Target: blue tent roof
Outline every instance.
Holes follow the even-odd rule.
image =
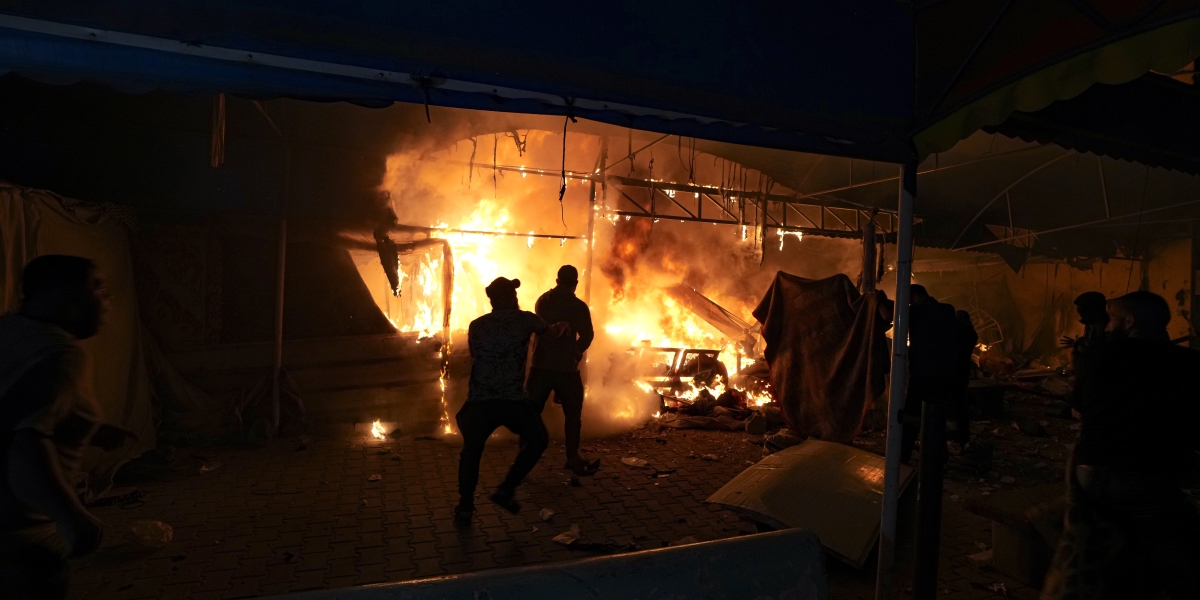
[[[44,82],[96,81],[127,91],[149,90],[349,101],[376,107],[399,101],[488,110],[569,115],[635,128],[736,143],[895,162],[943,150],[984,126],[999,124],[1015,110],[1038,110],[1052,102],[1075,96],[1095,82],[1124,83],[1152,69],[1177,68],[1200,53],[1200,0],[1155,0],[1115,3],[1098,0],[849,0],[842,2],[738,2],[734,0],[606,5],[583,9],[544,0],[507,3],[292,0],[61,0],[13,1],[0,8],[0,68]]]
[[[382,105],[400,101],[489,110],[565,114],[631,127],[766,146],[897,160],[911,152],[903,142],[911,111],[911,37],[905,12],[892,1],[866,0],[842,3],[770,3],[769,8],[724,0],[669,7],[649,3],[628,11],[617,8],[574,13],[560,3],[539,0],[503,5],[492,3],[347,3],[278,1],[193,3],[171,1],[122,3],[120,10],[85,2],[58,2],[0,16],[0,66],[48,82],[94,81],[131,91],[158,89],[199,93],[221,91],[255,97],[283,96]]]

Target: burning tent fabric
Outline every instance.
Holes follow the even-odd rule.
[[[891,324],[892,304],[881,291],[861,295],[847,276],[842,274],[817,281],[779,272],[767,293],[752,315],[762,324],[762,334],[766,344],[765,357],[770,367],[771,386],[789,427],[802,436],[847,444],[859,433],[865,413],[885,390],[889,362],[886,332]]]

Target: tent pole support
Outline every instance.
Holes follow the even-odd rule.
[[[589,194],[586,245],[586,261],[584,273],[584,302],[590,306],[593,279],[594,261],[594,247],[595,243],[594,234],[595,220],[597,209],[597,181],[591,178],[589,186]],[[604,173],[607,169],[607,155],[608,149],[607,136],[601,136],[601,147],[597,162],[597,173]],[[581,374],[585,386],[589,379],[589,373],[586,355],[584,354]],[[602,193],[606,193],[606,179],[602,186]]]
[[[584,301],[590,305],[593,276],[592,275],[594,260],[594,230],[597,207],[596,203],[597,197],[597,187],[595,179],[590,179],[589,194],[586,246],[586,262],[584,274]],[[601,147],[597,163],[597,170],[600,174],[607,170],[607,136],[601,136]]]
[[[287,207],[289,190],[291,151],[289,146],[285,151],[284,186],[281,204],[281,216],[279,221],[275,313],[274,350],[272,376],[272,398],[271,413],[273,417],[271,426],[270,437],[278,437],[281,431],[281,377],[283,373],[283,344],[286,260],[287,244]]]
[[[909,307],[913,251],[913,221],[917,176],[917,162],[913,160],[901,167],[901,183],[899,193],[896,280],[892,353],[885,464],[875,600],[886,600],[890,595],[894,567],[899,493],[899,480],[902,427],[900,421],[900,413],[904,400],[907,380]]]

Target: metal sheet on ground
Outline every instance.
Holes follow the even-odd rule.
[[[771,455],[744,471],[707,499],[709,503],[718,504],[775,527],[808,529],[816,534],[827,551],[858,568],[864,564],[879,534],[884,465],[884,457],[851,446],[816,440],[810,440]],[[900,474],[901,493],[913,477],[914,469],[903,465]]]

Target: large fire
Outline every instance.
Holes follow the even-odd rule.
[[[558,198],[560,171],[529,169],[505,175],[472,158],[469,167],[463,152],[447,149],[432,154],[400,153],[389,158],[388,179],[384,182],[401,223],[432,228],[428,236],[447,240],[452,249],[454,276],[449,334],[442,352],[452,352],[471,321],[491,310],[483,288],[497,276],[521,279],[518,295],[523,309],[532,310],[537,296],[554,286],[555,273],[562,264],[575,264],[584,280],[591,276],[591,306],[597,339],[588,355],[588,399],[591,406],[602,400],[605,419],[632,427],[655,415],[657,404],[646,400],[633,376],[610,378],[610,359],[634,346],[719,350],[718,359],[731,376],[752,361],[738,344],[680,304],[665,291],[697,266],[687,257],[660,253],[655,269],[638,271],[639,255],[654,243],[653,232],[639,240],[619,238],[623,220],[603,210],[600,199],[590,205],[586,180],[570,179],[561,206]],[[389,315],[397,329],[427,339],[442,334],[444,256],[439,248],[428,248],[400,258],[402,309]],[[562,137],[548,132],[530,131],[522,149],[505,140],[481,140],[478,146],[493,151],[497,164],[520,164],[537,159],[551,165],[561,159]],[[598,138],[580,135],[569,138],[568,171],[573,157],[594,161],[600,152]],[[696,286],[698,291],[750,322],[746,299],[724,296],[721,289]],[[587,212],[593,205],[599,218],[595,220],[595,257],[590,269],[587,263]],[[751,246],[730,225],[716,228],[730,245]],[[452,432],[446,398],[446,372],[442,367],[443,429]],[[632,276],[615,276],[604,262],[614,255],[621,271]],[[590,175],[597,170],[590,164],[577,165],[573,173]],[[770,401],[764,393],[749,398],[752,406]],[[585,284],[581,284],[577,294],[584,296]],[[727,382],[716,383],[723,393]]]

